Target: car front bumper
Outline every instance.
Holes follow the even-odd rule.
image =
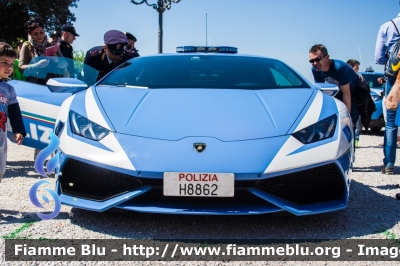
[[[235,174],[235,188],[234,197],[226,198],[202,197],[172,197],[163,195],[163,173],[137,172],[134,176],[120,173],[103,166],[98,166],[72,158],[68,158],[62,168],[62,174],[57,176],[57,191],[63,204],[79,208],[102,212],[113,207],[133,211],[153,213],[174,214],[229,215],[246,215],[261,214],[286,211],[299,216],[336,211],[347,208],[350,182],[349,173],[350,152],[349,151],[336,160],[291,170],[261,175],[260,177],[252,174]]]

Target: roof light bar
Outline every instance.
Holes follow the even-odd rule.
[[[238,52],[238,48],[234,47],[222,46],[211,46],[213,47],[207,46],[180,46],[176,48],[176,52],[179,53],[201,52],[208,53],[214,52],[217,53],[236,53]]]

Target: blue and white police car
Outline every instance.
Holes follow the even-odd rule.
[[[342,210],[348,206],[353,139],[351,118],[345,105],[324,92],[332,92],[336,89],[323,84],[315,86],[282,61],[254,55],[239,54],[235,47],[209,47],[183,46],[177,48],[177,53],[145,56],[127,61],[96,83],[89,73],[79,73],[76,78],[52,78],[43,86],[21,81],[10,81],[16,90],[29,136],[24,144],[36,148],[44,148],[49,141],[48,130],[53,130],[61,142],[57,152],[60,158],[59,166],[56,170],[56,190],[63,204],[79,208],[101,212],[111,208],[152,213],[214,215],[251,215],[286,211],[299,216]]]

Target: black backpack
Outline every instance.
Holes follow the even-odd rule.
[[[361,74],[358,74],[359,80],[356,88],[351,91],[351,98],[355,98],[357,103],[357,109],[359,114],[361,118],[362,125],[367,129],[370,127],[370,123],[372,115],[376,110],[376,107],[374,102],[372,99],[370,92],[370,87]],[[336,94],[335,98],[339,99],[339,100],[343,101],[343,94],[341,90]]]
[[[357,109],[361,118],[361,121],[364,127],[367,129],[370,127],[370,123],[373,112],[377,111],[376,110],[376,107],[370,93],[370,87],[361,74],[357,74],[359,75],[359,80],[358,85],[352,93],[355,96],[357,104]]]

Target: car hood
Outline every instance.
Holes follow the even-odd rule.
[[[250,90],[210,89],[139,89],[135,88],[99,86],[95,88],[99,100],[112,125],[118,133],[158,139],[177,140],[187,137],[213,137],[225,141],[233,141],[264,138],[285,135],[301,113],[313,93],[313,89],[284,89]]]

